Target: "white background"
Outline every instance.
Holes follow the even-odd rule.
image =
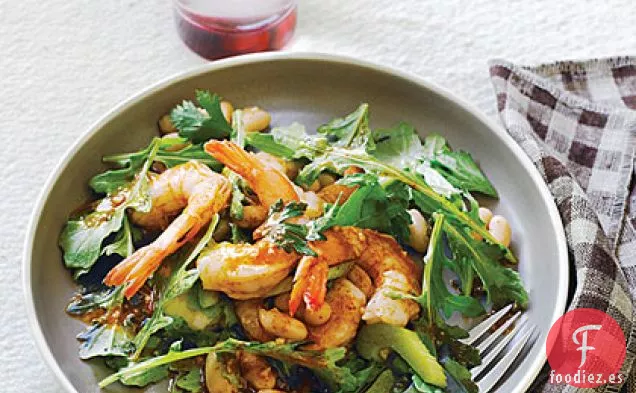
[[[2,144],[0,148],[0,374],[0,392],[62,392],[61,388],[40,358],[31,340],[25,314],[21,280],[21,256],[27,221],[43,183],[64,152],[87,127],[118,102],[161,79],[206,62],[190,52],[178,39],[173,23],[170,0],[45,0],[0,0],[0,129]],[[501,57],[528,64],[564,59],[636,54],[636,3],[632,0],[493,1],[355,0],[305,0],[301,6],[298,32],[290,50],[318,51],[345,54],[412,71],[463,96],[494,117],[495,109],[486,63],[489,58]]]

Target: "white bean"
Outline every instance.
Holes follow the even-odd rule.
[[[275,387],[276,381],[276,376],[271,367],[263,358],[246,352],[241,352],[239,356],[239,362],[242,376],[250,385],[256,389],[270,389]]]
[[[483,207],[479,207],[478,214],[481,221],[482,221],[487,228],[493,216],[493,214],[491,210],[487,208]]]
[[[318,180],[320,184],[321,188],[332,184],[336,182],[336,178],[333,174],[324,172],[326,173],[323,173],[318,176]]]
[[[233,111],[234,111],[233,105],[228,101],[221,101],[220,106],[223,115],[227,122],[231,124]]]
[[[373,294],[375,290],[373,283],[367,272],[358,265],[354,265],[351,269],[347,275],[347,278],[359,289],[364,293],[368,300]]]
[[[269,310],[259,309],[259,320],[261,325],[265,331],[275,336],[295,341],[300,341],[305,339],[308,335],[308,331],[305,325],[300,321],[285,314],[274,308]]]
[[[490,233],[498,242],[507,247],[509,246],[511,239],[511,228],[507,220],[503,216],[495,215],[490,221],[488,226],[488,230]]]
[[[207,389],[211,393],[238,393],[238,389],[225,378],[225,366],[218,360],[217,356],[214,352],[210,352],[206,358],[205,371],[205,380]]]
[[[177,131],[177,130],[172,121],[169,114],[165,114],[167,115],[162,116],[159,121],[159,127],[162,134],[169,134]]]
[[[409,238],[409,245],[414,249],[419,252],[425,252],[428,246],[429,238],[428,232],[429,228],[428,224],[426,220],[419,211],[411,208],[408,212],[409,212],[412,222],[409,226],[410,237]]]
[[[165,147],[165,150],[168,151],[174,152],[175,151],[179,151],[183,149],[188,146],[188,143],[176,143],[169,146]],[[174,138],[178,138],[179,136],[177,132],[171,132],[173,133],[168,133],[163,136],[163,138],[169,139]]]
[[[262,109],[258,107],[250,107],[243,110],[243,125],[246,132],[250,132],[261,131],[265,129],[270,126],[271,117],[269,113]]]
[[[321,185],[318,179],[308,186],[303,185],[302,187],[304,191],[318,192],[321,188]]]
[[[328,303],[324,303],[318,310],[313,310],[306,308],[302,309],[301,315],[301,319],[306,323],[312,326],[319,326],[325,324],[330,318],[332,313],[332,309]]]
[[[274,300],[274,306],[279,310],[283,312],[288,312],[289,310],[289,306],[290,294],[291,293],[287,292],[276,296]]]

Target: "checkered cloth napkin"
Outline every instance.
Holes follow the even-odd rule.
[[[608,313],[619,323],[627,340],[627,355],[621,372],[628,378],[624,386],[604,386],[597,388],[596,392],[636,392],[636,302],[636,189],[634,179],[634,154],[636,146],[636,57],[603,59],[580,62],[562,62],[534,67],[519,66],[502,61],[491,61],[490,71],[501,119],[508,132],[524,150],[539,170],[553,195],[565,227],[572,269],[571,286],[574,290],[568,309],[595,308]],[[577,388],[561,385],[552,385],[546,380],[550,368],[546,366],[529,391],[558,392],[575,392]]]

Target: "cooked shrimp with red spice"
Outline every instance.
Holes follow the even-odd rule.
[[[463,335],[460,327],[449,325],[456,314],[469,321],[513,302],[517,308],[527,307],[528,297],[513,266],[517,259],[507,246],[517,241],[506,219],[476,202],[475,193],[497,198],[496,191],[468,153],[455,154],[441,136],[433,134],[422,141],[414,128],[403,122],[390,129],[371,129],[366,103],[344,117],[334,119],[308,134],[302,125],[278,126],[276,117],[257,107],[239,108],[209,92],[199,90],[195,101],[185,100],[157,122],[162,136],[137,152],[104,157],[113,167],[91,179],[89,185],[101,199],[72,215],[59,238],[65,263],[82,286],[66,310],[90,325],[78,336],[81,359],[100,359],[116,371],[99,383],[100,389],[114,383],[142,388],[167,378],[170,392],[251,393],[352,393],[445,391],[449,385],[472,393],[477,387],[466,375],[480,362],[476,352],[455,338]],[[452,359],[452,372],[444,369]]]

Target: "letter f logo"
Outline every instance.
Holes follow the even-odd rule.
[[[594,350],[597,348],[587,345],[588,339],[588,330],[600,330],[602,326],[600,325],[585,325],[575,330],[572,336],[572,339],[575,344],[580,345],[576,350],[581,352],[581,362],[578,368],[580,368],[585,364],[586,360],[586,355],[588,350]],[[577,335],[582,332],[582,342],[579,342]]]

